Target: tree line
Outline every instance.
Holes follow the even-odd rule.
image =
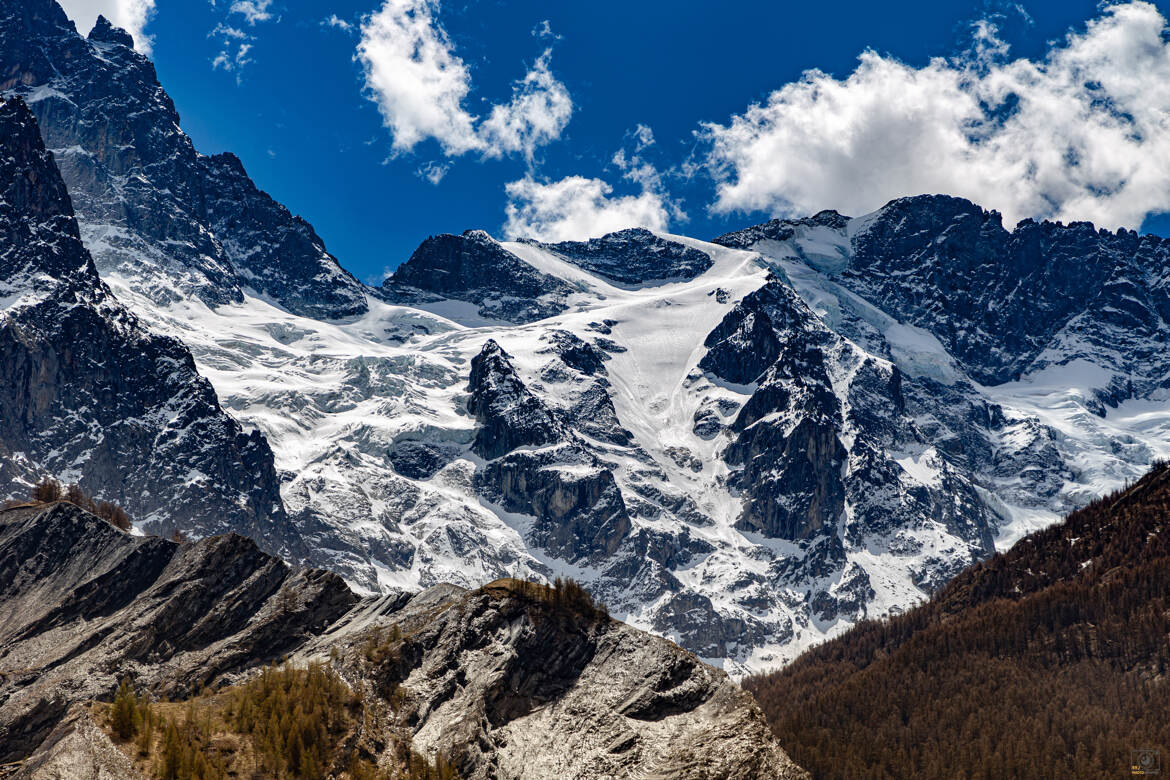
[[[458,780],[458,772],[440,754],[431,762],[405,745],[393,745],[391,765],[375,763],[373,755],[362,750],[361,727],[380,733],[384,730],[373,727],[363,702],[329,666],[314,662],[303,669],[287,664],[267,666],[247,681],[214,694],[200,693],[179,706],[165,706],[137,693],[128,679],[123,681],[108,710],[107,730],[149,775],[160,780],[225,780],[233,777],[250,776],[289,780],[320,780],[330,776],[347,780]]]
[[[46,476],[29,488],[27,502],[12,498],[5,502],[6,509],[33,504],[47,504],[65,500],[91,513],[124,531],[129,531],[132,526],[131,518],[124,508],[113,502],[95,499],[89,495],[76,483],[62,485],[58,480]]]

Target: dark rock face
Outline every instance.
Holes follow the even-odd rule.
[[[179,117],[148,59],[133,51],[130,36],[100,18],[88,40],[81,38],[54,0],[18,0],[0,10],[0,87],[27,96],[47,147],[54,151],[84,231],[102,239],[96,261],[102,273],[119,273],[152,299],[165,304],[180,295],[195,295],[211,306],[241,301],[244,288],[255,289],[296,313],[325,317],[342,317],[366,311],[364,288],[337,265],[310,227],[256,188],[235,158],[200,156],[179,127]]]
[[[953,405],[972,404],[972,388],[927,387],[928,379],[907,382],[898,369],[863,352],[828,329],[786,283],[775,278],[736,305],[705,341],[709,349],[699,366],[720,379],[749,387],[753,393],[726,428],[731,437],[721,456],[733,469],[728,483],[744,497],[744,510],[735,527],[797,544],[802,554],[776,563],[773,577],[796,587],[832,575],[838,580],[831,588],[813,588],[808,595],[810,613],[825,621],[862,618],[874,591],[864,570],[847,560],[847,551],[868,547],[904,554],[918,553],[908,532],[937,523],[967,546],[950,561],[926,561],[914,576],[928,590],[954,570],[954,561],[970,561],[991,553],[995,519],[975,490],[972,474],[993,458],[986,428],[996,424],[988,411],[972,409],[955,420],[936,410],[940,398],[950,398]],[[946,452],[927,459],[936,476],[926,482],[911,478],[896,453],[919,453],[901,456],[922,458],[931,441],[949,442],[960,436],[938,426],[924,433],[918,423],[946,420],[971,441],[971,452],[949,459]],[[723,430],[722,417],[711,407],[696,413],[696,434],[713,436]]]
[[[95,42],[111,44],[133,49],[134,44],[132,36],[124,30],[113,26],[105,16],[98,14],[94,27],[88,35],[88,39]]]
[[[733,482],[749,497],[738,527],[793,541],[806,539],[833,526],[844,512],[845,494],[841,470],[847,453],[837,437],[842,427],[842,410],[827,372],[822,348],[830,335],[790,287],[774,279],[739,303],[705,340],[709,350],[699,366],[728,381],[747,385],[758,380],[758,387],[730,426],[736,437],[724,452],[724,460],[739,468]]]
[[[550,343],[549,351],[556,355],[567,366],[585,375],[592,376],[605,373],[604,363],[610,357],[594,345],[587,342],[575,334],[561,330],[550,332],[547,338]]]
[[[429,479],[451,460],[451,455],[440,447],[421,442],[406,441],[399,444],[389,453],[389,459],[396,472],[411,479],[424,480]]]
[[[921,196],[893,201],[876,214],[852,239],[853,258],[835,279],[894,317],[932,332],[975,381],[998,385],[1056,360],[1090,359],[1134,378],[1104,394],[1103,403],[1111,404],[1151,390],[1166,373],[1167,359],[1161,346],[1169,333],[1164,314],[1170,311],[1170,292],[1166,269],[1170,263],[1170,241],[1125,230],[1112,233],[1083,222],[1067,224],[1025,220],[1009,233],[997,212],[988,212],[965,200],[944,196]]]
[[[815,316],[789,286],[774,280],[747,296],[733,308],[707,337],[703,345],[709,349],[698,366],[725,380],[739,384],[751,384],[776,362],[784,349],[780,334],[790,334],[808,341],[812,346],[824,341],[826,334],[814,326]]]
[[[710,598],[693,592],[682,592],[671,595],[655,618],[655,629],[667,634],[675,634],[684,638],[697,654],[703,657],[722,657],[728,655],[729,646],[740,642],[761,643],[767,638],[766,631],[740,618],[726,617],[716,612]]]
[[[838,437],[841,410],[826,371],[821,351],[791,342],[764,378],[731,427],[738,436],[723,454],[727,463],[743,467],[736,477],[736,484],[751,497],[737,526],[772,537],[798,541],[831,529],[842,516],[846,499],[841,470],[847,454]],[[778,414],[779,421],[760,423],[765,417]]]
[[[523,383],[510,362],[510,356],[490,339],[471,363],[469,410],[481,425],[471,446],[473,451],[490,461],[474,475],[477,492],[511,512],[528,514],[537,518],[528,539],[556,556],[569,561],[599,558],[614,554],[630,528],[630,518],[612,472],[575,442],[562,417],[572,420],[574,415],[551,409]],[[612,401],[607,408],[588,393],[597,409],[613,414]]]
[[[0,227],[3,244],[0,254],[0,284],[5,296],[24,292],[40,275],[55,279],[77,274],[96,280],[96,272],[81,243],[69,196],[49,152],[43,146],[35,120],[22,100],[16,98],[0,103],[0,142],[4,153],[0,161]]]
[[[334,319],[364,314],[367,308],[364,288],[326,250],[324,244],[307,221],[290,213],[285,207],[256,187],[235,155],[225,153],[201,159],[205,173],[204,188],[206,219],[246,286],[276,300],[292,313],[324,319]]]
[[[69,503],[0,511],[0,657],[5,658],[5,674],[0,680],[0,761],[16,760],[34,750],[72,703],[109,695],[123,675],[132,674],[140,684],[153,686],[160,695],[182,696],[290,652],[341,617],[358,600],[336,575],[310,570],[293,573],[284,563],[259,551],[254,542],[237,535],[213,537],[184,546],[155,537],[131,537]]]
[[[713,239],[713,243],[740,249],[749,249],[757,243],[764,240],[785,241],[794,236],[796,227],[804,226],[809,227],[817,226],[840,230],[846,226],[850,219],[833,210],[824,210],[811,217],[799,219],[773,219],[761,224],[725,234]]]
[[[612,233],[583,242],[565,242],[540,245],[564,257],[570,262],[586,270],[625,285],[635,285],[672,280],[691,279],[706,271],[712,264],[711,257],[704,252],[659,237],[644,228],[633,228]]]
[[[481,494],[499,503],[507,511],[535,515],[536,521],[529,534],[530,540],[557,557],[571,562],[602,558],[615,554],[631,527],[625,503],[612,472],[576,445],[564,445],[551,450],[514,452],[491,462],[476,474],[476,485]]]
[[[575,290],[566,283],[539,271],[507,250],[483,231],[473,230],[458,236],[447,234],[430,237],[415,250],[410,259],[385,280],[378,293],[390,303],[426,303],[448,298],[477,304],[480,316],[517,323],[531,322],[559,314],[567,309],[564,299]]]
[[[22,101],[16,98],[0,105],[0,229],[7,241],[0,263],[11,301],[0,313],[0,456],[0,472],[7,494],[22,491],[18,481],[54,474],[78,481],[90,494],[122,504],[135,518],[162,532],[179,525],[197,536],[234,528],[266,538],[275,550],[296,547],[287,531],[270,449],[258,433],[247,434],[221,408],[209,383],[198,374],[188,349],[173,339],[151,335],[108,293],[82,245],[61,178],[37,135],[35,121]]]
[[[473,451],[487,459],[497,458],[521,446],[540,446],[560,441],[565,434],[561,423],[543,401],[529,391],[512,366],[509,355],[493,340],[489,340],[478,355],[472,360],[469,387],[468,410],[481,425],[472,444]]]

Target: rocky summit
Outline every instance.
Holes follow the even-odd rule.
[[[423,756],[443,755],[464,779],[631,776],[671,778],[806,778],[778,746],[754,701],[725,675],[670,642],[621,624],[594,606],[587,596],[558,599],[556,589],[510,579],[472,591],[442,585],[419,593],[359,598],[332,572],[293,569],[235,533],[182,544],[155,537],[131,536],[66,501],[0,510],[0,760],[9,778],[140,776],[89,703],[112,698],[120,680],[132,680],[145,697],[178,701],[254,677],[260,666],[287,657],[295,664],[327,663],[372,711],[387,713],[386,732],[406,733],[409,746]],[[396,745],[375,734],[359,738],[390,752]]]

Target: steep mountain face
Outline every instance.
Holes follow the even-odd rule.
[[[0,231],[4,238],[0,268],[0,426],[0,478],[10,493],[48,473],[79,482],[90,494],[122,504],[146,526],[165,532],[178,526],[203,534],[231,526],[255,535],[273,548],[292,552],[270,449],[258,433],[247,434],[221,409],[210,384],[198,374],[189,351],[177,340],[152,335],[111,295],[82,244],[64,183],[41,141],[34,118],[19,97],[0,103]]]
[[[581,242],[570,241],[551,244],[532,243],[545,248],[588,271],[621,284],[634,285],[677,279],[692,279],[711,267],[710,257],[701,251],[661,238],[643,228],[631,228]]]
[[[339,266],[310,227],[257,189],[231,154],[208,158],[198,154],[182,130],[172,101],[159,84],[152,62],[134,51],[130,37],[101,17],[88,39],[81,39],[55,0],[19,0],[0,11],[0,90],[22,95],[39,119],[46,146],[54,152],[74,203],[85,240],[107,282],[117,277],[152,301],[163,305],[191,296],[211,306],[243,301],[243,290],[254,290],[294,312],[317,317],[346,317],[366,311],[363,287]]]
[[[67,502],[0,511],[0,561],[3,622],[0,629],[0,761],[14,761],[32,752],[73,704],[110,695],[122,675],[130,675],[162,696],[183,697],[200,686],[288,653],[343,615],[357,600],[337,576],[317,571],[292,572],[287,565],[261,552],[252,541],[237,535],[211,537],[192,545],[180,545],[155,537],[131,537]]]
[[[1170,500],[1170,471],[1163,463],[1136,484],[1070,515],[1063,523],[1023,539],[1008,551],[959,574],[926,604],[886,621],[866,623],[811,651],[780,672],[746,680],[794,757],[823,777],[893,777],[1019,776],[1035,767],[1035,744],[1045,744],[1046,771],[1058,776],[1087,777],[1128,773],[1142,747],[1164,746],[1170,735],[1170,692],[1164,676],[1170,657],[1165,639],[1170,629],[1170,540],[1166,509]]]
[[[504,249],[484,231],[470,230],[459,236],[446,234],[429,238],[380,286],[379,293],[387,302],[408,304],[458,302],[472,306],[482,318],[513,323],[527,323],[559,314],[567,308],[566,300],[575,290],[563,280],[542,273]]]
[[[1043,223],[1005,232],[995,217],[953,198],[910,198],[856,220],[828,211],[803,220],[774,221],[709,242],[633,229],[579,243],[499,242],[481,231],[431,237],[378,289],[364,289],[336,266],[311,229],[254,188],[235,158],[195,154],[147,60],[127,48],[124,35],[102,23],[83,41],[49,0],[20,0],[0,12],[0,60],[6,88],[28,95],[80,211],[81,235],[110,288],[151,329],[185,344],[227,410],[270,444],[288,528],[257,527],[260,541],[303,562],[331,569],[365,593],[420,589],[447,582],[471,588],[501,577],[573,575],[633,625],[658,632],[737,673],[772,666],[865,618],[905,609],[969,565],[1137,475],[1170,449],[1161,363],[1164,261],[1157,240]],[[161,499],[152,511],[198,535],[248,524],[210,527],[171,516]],[[1078,298],[1074,272],[1084,252],[1091,296]],[[182,447],[198,450],[203,439],[183,436]]]
[[[336,575],[318,570],[294,570],[234,533],[181,545],[155,537],[129,536],[67,502],[0,510],[0,763],[32,756],[15,777],[47,777],[55,768],[77,766],[125,777],[112,744],[93,725],[82,704],[111,697],[120,680],[128,678],[144,693],[178,700],[246,678],[259,666],[289,655],[293,665],[316,661],[332,666],[372,710],[388,712],[387,728],[405,729],[415,749],[432,758],[440,750],[467,779],[625,776],[676,778],[807,778],[782,752],[750,697],[717,671],[671,643],[616,622],[587,604],[558,600],[554,590],[509,579],[470,593],[454,586],[359,600]],[[368,743],[394,749],[387,735],[366,734]]]
[[[1113,233],[1084,222],[1065,224],[1024,220],[1009,233],[998,214],[961,199],[947,196],[925,196],[896,200],[865,220],[851,221],[834,214],[818,215],[825,235],[840,246],[843,240],[831,234],[851,234],[848,257],[818,257],[813,265],[895,319],[930,331],[971,378],[987,385],[1003,384],[1047,367],[1083,359],[1115,373],[1112,382],[1099,393],[1099,400],[1110,406],[1164,387],[1165,357],[1157,345],[1165,342],[1170,299],[1166,270],[1170,247],[1166,240],[1125,230]],[[800,224],[776,221],[717,239],[729,246],[751,247],[762,241],[790,242]]]

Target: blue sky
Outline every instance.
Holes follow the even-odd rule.
[[[95,8],[132,27],[143,19],[161,81],[180,110],[183,126],[202,152],[234,151],[261,187],[313,223],[332,252],[360,279],[377,280],[431,234],[482,227],[499,236],[525,231],[560,239],[637,220],[703,238],[775,216],[831,208],[857,213],[919,188],[964,194],[1015,218],[1037,215],[1137,227],[1147,212],[1170,211],[1170,171],[1146,163],[1170,164],[1170,141],[1151,128],[1170,102],[1160,86],[1168,56],[1162,4],[1129,3],[1116,12],[1083,0],[1052,2],[652,2],[597,0],[588,3],[404,0],[217,0],[69,0],[66,7],[79,20]],[[415,77],[403,58],[420,60],[415,45],[430,47]],[[428,74],[437,76],[430,90],[415,88]]]

